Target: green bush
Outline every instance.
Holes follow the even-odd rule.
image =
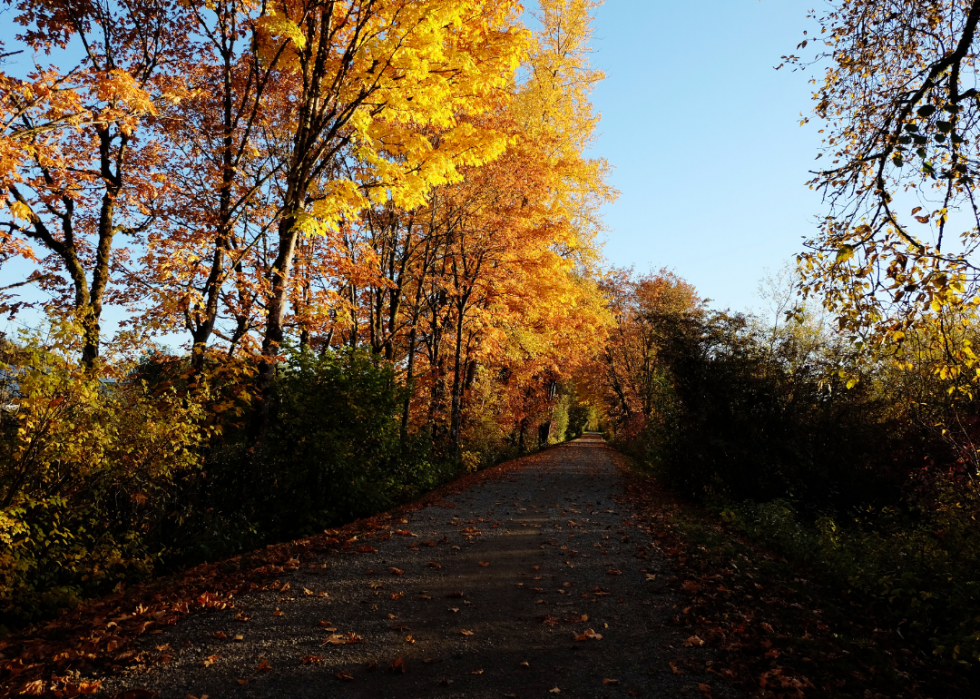
[[[293,349],[280,369],[276,385],[276,403],[267,435],[260,448],[252,478],[267,485],[256,517],[272,536],[309,532],[383,510],[433,489],[455,473],[450,463],[433,459],[425,441],[415,438],[401,439],[401,418],[406,389],[398,382],[394,367],[363,349],[319,354],[303,349]]]
[[[787,501],[756,503],[749,501],[723,511],[723,517],[752,538],[768,544],[793,560],[807,564],[826,580],[868,604],[883,618],[891,618],[903,633],[929,642],[936,655],[966,663],[980,663],[980,531],[975,520],[980,511],[980,498],[952,482],[944,482],[931,505],[900,508],[886,507],[865,511],[860,518],[844,522],[827,515],[808,522]]]

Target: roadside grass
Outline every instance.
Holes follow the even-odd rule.
[[[690,628],[694,638],[716,648],[721,661],[706,669],[753,697],[776,698],[783,697],[959,699],[980,695],[980,683],[974,671],[933,655],[930,648],[903,637],[900,629],[843,589],[827,583],[817,571],[777,554],[732,528],[721,516],[666,489],[632,459],[621,454],[617,459],[627,481],[628,493],[642,517],[639,525],[649,529],[658,549],[670,560],[674,575],[667,583],[686,592],[690,603],[675,618],[673,623]]]

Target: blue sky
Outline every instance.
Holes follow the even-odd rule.
[[[634,266],[640,271],[670,267],[713,301],[712,306],[745,309],[760,304],[754,295],[765,269],[777,270],[801,249],[802,238],[814,232],[814,217],[822,211],[819,196],[805,186],[821,139],[815,122],[801,128],[799,115],[811,113],[811,71],[774,70],[781,56],[793,52],[810,25],[806,5],[798,0],[608,0],[596,11],[593,64],[607,73],[592,99],[602,118],[593,152],[614,166],[611,182],[620,192],[620,198],[603,211],[608,231],[604,253],[612,265]]]

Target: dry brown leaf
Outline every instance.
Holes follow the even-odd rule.
[[[213,638],[220,640],[224,640],[228,638],[227,634],[221,631],[218,631],[213,634],[212,635]]]
[[[404,574],[404,571],[396,567],[392,567],[389,569],[391,574],[395,575],[399,575],[399,576]]]
[[[431,561],[430,560],[427,565],[432,568],[437,569],[437,570],[442,568],[441,564]]]
[[[618,684],[618,679],[614,679],[604,678],[603,680],[603,684],[606,685],[613,685]]]
[[[465,636],[471,636],[475,634],[471,631],[466,629],[462,629],[461,628],[460,633]]]
[[[490,563],[488,562],[482,562],[482,561],[478,563],[481,567],[489,567]]]
[[[205,667],[209,667],[214,664],[220,659],[220,655],[215,654],[209,656],[201,662],[201,665]]]
[[[335,677],[339,680],[346,681],[350,681],[354,679],[353,675],[346,671],[341,670],[335,673]]]
[[[581,633],[575,636],[575,639],[579,641],[596,640],[602,640],[602,635],[597,633],[592,629],[587,629]]]
[[[403,658],[399,657],[393,662],[389,668],[389,671],[397,673],[406,673],[406,666],[404,662]]]
[[[700,647],[704,645],[705,641],[696,635],[693,635],[687,639],[684,643],[684,647]]]
[[[478,675],[482,675],[484,671],[481,669],[473,671],[472,670],[471,674]]]
[[[312,655],[306,655],[301,657],[301,663],[305,665],[310,664],[321,662],[324,658],[322,656]]]

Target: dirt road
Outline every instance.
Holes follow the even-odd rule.
[[[685,602],[669,583],[668,566],[633,524],[610,449],[595,435],[523,459],[519,466],[433,506],[410,513],[390,527],[285,576],[267,589],[236,597],[235,608],[201,613],[146,639],[142,646],[162,660],[125,675],[107,678],[100,692],[109,696],[138,686],[168,697],[384,697],[720,697],[733,695],[709,675],[675,674],[669,662],[682,659],[711,660],[706,649],[685,647],[685,633],[669,623]]]

